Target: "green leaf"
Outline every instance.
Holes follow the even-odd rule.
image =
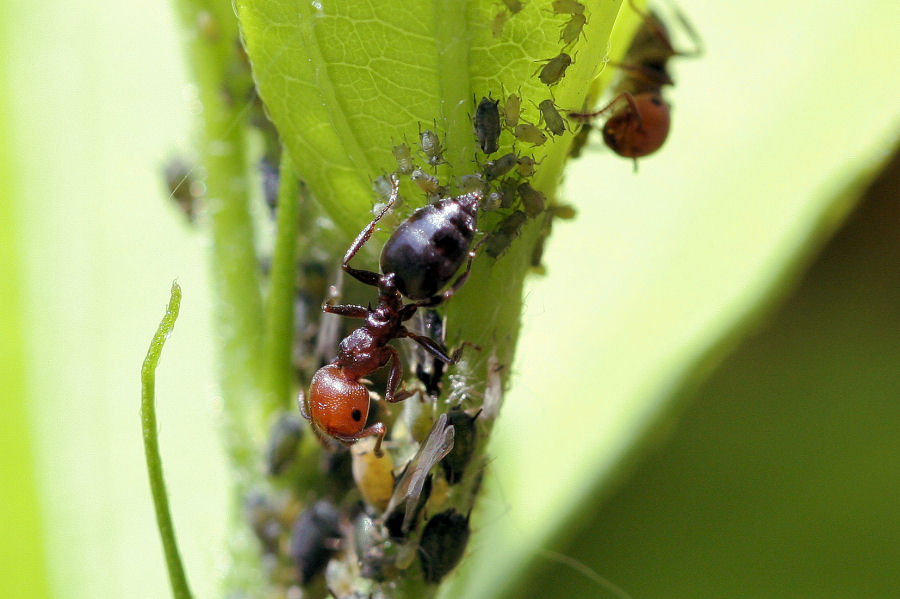
[[[270,0],[236,2],[259,93],[294,160],[298,172],[347,235],[355,235],[368,220],[373,200],[371,180],[396,168],[391,146],[406,141],[414,147],[420,129],[436,127],[443,139],[449,164],[438,172],[457,176],[474,172],[475,141],[471,122],[475,99],[485,96],[502,98],[505,92],[517,91],[527,100],[522,107],[530,121],[539,122],[536,104],[551,96],[561,108],[581,108],[592,80],[601,67],[620,2],[587,2],[589,19],[582,38],[569,51],[576,59],[560,83],[550,90],[536,77],[542,62],[560,54],[559,28],[566,20],[538,2],[526,2],[522,11],[510,16],[499,37],[495,37],[491,24],[503,5],[483,0],[461,2],[406,0],[383,2],[360,0],[327,3]],[[553,154],[537,186],[549,193],[555,189],[571,133],[534,150],[536,161]]]

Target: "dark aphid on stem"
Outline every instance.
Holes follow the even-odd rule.
[[[278,165],[266,158],[262,158],[257,166],[262,179],[263,197],[271,215],[275,214],[277,210],[277,198],[280,185],[280,175]]]
[[[582,35],[584,27],[587,21],[585,15],[581,13],[575,14],[563,26],[560,33],[560,41],[566,46],[573,44]]]
[[[526,214],[530,217],[535,217],[544,211],[547,202],[544,194],[533,187],[526,181],[518,185],[518,193],[522,200],[523,208]]]
[[[418,554],[426,582],[436,584],[454,569],[463,556],[470,535],[469,518],[451,509],[436,515],[429,519],[423,531],[418,550]]]
[[[547,131],[554,135],[558,136],[563,135],[566,131],[566,124],[564,119],[557,109],[555,104],[552,99],[547,99],[538,104],[542,119],[546,127]]]
[[[337,551],[341,536],[339,528],[339,513],[336,507],[323,499],[300,513],[292,528],[289,544],[289,554],[295,565],[298,578],[301,585],[305,585],[324,570],[330,558]]]
[[[514,135],[519,141],[537,146],[544,144],[547,139],[546,135],[535,125],[528,123],[519,123],[514,130]]]
[[[379,455],[387,427],[380,421],[365,427],[369,411],[369,391],[361,380],[385,365],[390,365],[384,400],[390,403],[402,401],[413,393],[401,388],[403,370],[397,350],[388,344],[392,339],[409,338],[435,357],[448,364],[456,363],[459,355],[450,356],[437,341],[408,330],[404,325],[420,308],[437,306],[452,297],[468,278],[475,253],[471,248],[476,231],[477,208],[483,194],[475,192],[440,200],[417,210],[397,227],[382,249],[380,273],[351,267],[350,262],[370,238],[377,224],[393,206],[399,194],[399,181],[392,177],[392,195],[384,210],[363,229],[345,254],[342,264],[343,271],[360,282],[378,288],[378,301],[374,308],[357,305],[335,305],[327,302],[323,307],[324,312],[365,320],[364,324],[340,342],[337,359],[318,370],[313,377],[308,394],[301,393],[298,399],[301,411],[322,441],[333,439],[349,445],[363,437],[376,436],[375,454]],[[414,301],[404,304],[403,297]]]
[[[503,115],[506,126],[511,129],[515,129],[518,124],[521,112],[521,97],[516,94],[510,94],[504,102]]]
[[[585,122],[575,135],[569,150],[568,156],[571,158],[576,158],[580,157],[588,141],[590,134],[594,127],[591,122]]]
[[[501,202],[500,207],[504,209],[509,209],[514,205],[518,195],[517,189],[518,181],[514,178],[510,177],[501,181],[499,189],[501,196]]]
[[[538,76],[541,82],[548,86],[556,85],[565,75],[566,71],[573,62],[570,55],[563,52],[557,56],[547,60],[545,65],[539,69]]]
[[[574,15],[583,14],[585,10],[585,6],[576,0],[553,0],[552,7],[554,14],[560,15],[565,14]]]
[[[448,414],[441,414],[433,425],[425,440],[399,477],[386,511],[385,522],[392,537],[404,537],[412,528],[422,508],[427,501],[431,491],[431,470],[454,448],[455,438],[455,427],[450,424]]]
[[[512,152],[504,155],[493,161],[487,163],[484,169],[485,178],[489,181],[493,181],[509,173],[517,164],[518,156]]]
[[[277,476],[284,472],[293,462],[297,455],[297,450],[303,434],[303,428],[298,415],[294,412],[284,412],[278,416],[270,431],[265,450],[265,460],[266,472],[271,476]]]
[[[261,545],[263,553],[270,554],[276,554],[279,549],[279,540],[287,528],[281,518],[281,511],[274,501],[265,494],[259,491],[252,491],[243,499],[243,514]]]
[[[487,97],[483,97],[476,108],[474,119],[474,126],[479,145],[483,153],[487,155],[495,153],[499,148],[500,126],[500,116],[498,107],[499,101],[491,99]]]
[[[481,412],[480,408],[473,416],[458,408],[453,408],[447,414],[449,424],[455,428],[454,442],[453,447],[440,463],[444,471],[448,484],[453,485],[461,481],[465,470],[471,460],[476,444],[476,420]]]
[[[397,164],[397,168],[395,172],[400,175],[410,175],[416,166],[411,154],[409,144],[403,143],[392,147],[392,152]]]
[[[485,250],[488,255],[494,258],[499,258],[509,247],[513,240],[519,236],[522,227],[528,218],[524,212],[517,210],[506,217],[500,222],[495,230],[486,238],[485,245]]]
[[[602,129],[604,141],[613,151],[624,157],[632,158],[637,169],[637,159],[656,152],[664,143],[667,138],[670,126],[670,107],[661,94],[663,86],[674,84],[668,70],[668,61],[675,56],[699,56],[702,52],[701,41],[693,28],[679,12],[677,18],[695,43],[695,48],[689,51],[680,51],[673,48],[667,28],[655,14],[642,12],[630,0],[631,8],[643,17],[643,24],[636,34],[622,63],[618,65],[623,71],[624,75],[613,91],[617,93],[611,102],[599,110],[586,113],[570,113],[570,117],[582,122],[588,122],[604,113],[609,115]]]
[[[421,151],[426,156],[428,164],[433,167],[447,163],[443,156],[444,149],[438,135],[431,130],[427,129],[419,133]]]
[[[420,349],[416,352],[414,369],[416,377],[424,386],[426,395],[436,399],[440,394],[442,380],[446,365],[445,363],[424,351]],[[429,309],[422,312],[420,318],[421,323],[420,332],[444,345],[445,331],[444,322],[437,310]]]
[[[194,222],[199,201],[203,194],[203,184],[194,177],[194,168],[182,159],[176,158],[171,160],[165,165],[163,173],[169,195],[190,223]]]

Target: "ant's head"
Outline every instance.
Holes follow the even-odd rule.
[[[308,411],[306,415],[314,426],[331,436],[354,437],[363,430],[368,416],[369,406],[369,393],[365,386],[359,381],[348,379],[337,364],[329,364],[319,369],[314,375],[306,401]]]

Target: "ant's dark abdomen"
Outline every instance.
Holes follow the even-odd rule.
[[[462,196],[458,198],[443,199],[418,210],[398,227],[384,246],[381,256],[381,273],[395,273],[398,291],[403,295],[414,300],[426,299],[436,294],[447,285],[466,259],[475,234],[476,220],[476,202],[474,197]]]

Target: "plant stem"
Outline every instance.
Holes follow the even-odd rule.
[[[265,313],[265,331],[263,351],[263,379],[266,392],[265,409],[267,415],[278,409],[290,409],[292,332],[293,332],[297,242],[300,201],[306,198],[306,187],[299,183],[290,157],[286,150],[282,150],[279,172],[279,183],[275,245],[270,274],[270,284]]]
[[[164,316],[152,340],[142,367],[141,376],[142,389],[141,414],[146,463],[158,526],[162,542],[174,599],[188,599],[192,598],[179,553],[170,512],[159,450],[155,404],[155,371],[166,339],[173,329],[179,310],[181,298],[181,288],[173,281],[170,299]]]

